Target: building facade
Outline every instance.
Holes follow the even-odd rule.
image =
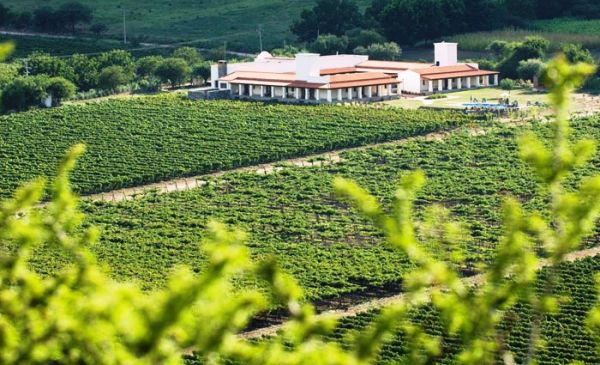
[[[318,54],[306,53],[297,54],[295,58],[275,57],[264,51],[252,62],[229,64],[223,60],[211,68],[211,86],[221,94],[225,91],[229,97],[242,99],[275,100],[286,102],[309,103],[364,102],[390,99],[399,97],[403,92],[413,94],[426,94],[494,85],[498,85],[498,72],[479,69],[477,64],[457,63],[457,43],[435,43],[435,52],[434,63],[398,62],[369,60],[367,55],[342,55],[322,56]]]

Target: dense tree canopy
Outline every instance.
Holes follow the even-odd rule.
[[[291,28],[300,41],[310,41],[314,40],[321,34],[331,34],[341,36],[347,31],[360,25],[362,20],[362,16],[355,2],[351,0],[319,0],[313,8],[302,11],[300,19],[294,22]]]

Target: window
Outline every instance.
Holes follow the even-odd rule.
[[[220,85],[220,89],[226,89],[227,87],[227,83],[225,83],[221,82]]]

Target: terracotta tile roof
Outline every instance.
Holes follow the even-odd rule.
[[[395,76],[391,76],[381,72],[359,72],[344,74],[336,74],[329,76],[329,83],[318,83],[295,80],[296,75],[292,73],[274,73],[238,71],[218,79],[239,84],[260,84],[274,86],[301,87],[325,89],[333,89],[375,85],[391,84],[400,82]]]
[[[338,74],[355,72],[357,71],[355,67],[342,67],[338,68],[334,68],[324,69],[320,70],[320,74],[321,76]]]
[[[415,72],[419,73],[423,79],[430,80],[434,80],[450,78],[493,75],[495,74],[499,74],[499,72],[486,70],[481,70],[469,65],[464,64],[462,65],[450,66],[438,67],[434,67],[427,69],[415,70]]]
[[[392,71],[404,71],[410,69],[418,69],[431,67],[433,65],[428,63],[410,62],[384,61],[368,60],[357,65],[357,68],[374,69],[383,69]]]
[[[275,73],[259,72],[241,71],[237,71],[230,74],[220,78],[219,80],[224,81],[239,81],[243,80],[267,82],[271,81],[286,82],[290,82],[295,80],[295,73]]]
[[[428,80],[436,80],[450,78],[468,77],[477,76],[485,76],[497,74],[499,73],[494,71],[480,70],[476,70],[472,71],[465,72],[445,73],[432,75],[422,76],[423,79]]]
[[[451,66],[431,66],[427,68],[424,68],[413,70],[421,75],[430,75],[443,73],[462,72],[476,70],[478,69],[467,64],[458,64]]]

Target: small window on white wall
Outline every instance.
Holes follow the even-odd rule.
[[[220,83],[220,88],[222,89],[226,89],[227,87],[227,83]]]

